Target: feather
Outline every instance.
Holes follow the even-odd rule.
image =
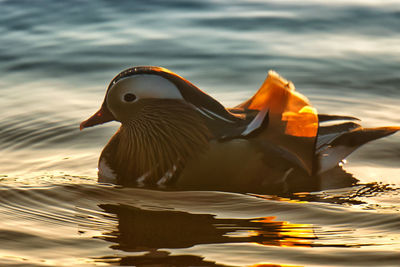
[[[262,126],[268,122],[268,107],[264,107],[263,109],[258,112],[258,113],[254,118],[247,126],[245,130],[243,131],[241,135],[243,136],[247,136],[250,134],[254,134],[258,129],[262,128]]]
[[[320,126],[318,131],[318,135],[316,145],[316,153],[317,153],[325,148],[325,146],[329,145],[329,143],[341,135],[355,129],[361,128],[362,127],[358,124],[352,122],[349,122],[340,124],[335,125],[325,126]]]
[[[208,148],[209,142],[211,138],[211,134],[201,118],[193,108],[179,100],[171,100],[147,99],[142,102],[143,106],[139,109],[134,118],[127,122],[123,122],[119,130],[110,141],[103,151],[101,158],[105,157],[110,166],[115,170],[118,176],[118,183],[126,185],[137,185],[139,182],[144,185],[166,184],[183,168],[187,161],[195,157],[200,153]]]
[[[367,128],[357,127],[353,129],[348,131],[338,131],[335,137],[321,145],[317,152],[316,156],[318,164],[318,169],[317,174],[320,174],[336,166],[342,160],[362,145],[374,140],[393,134],[400,130],[400,127],[389,127]]]
[[[258,139],[274,144],[292,154],[297,158],[296,164],[300,163],[301,167],[307,171],[310,175],[312,174],[314,158],[314,148],[316,140],[318,128],[318,117],[316,111],[311,105],[306,97],[296,92],[294,85],[283,78],[273,71],[269,71],[268,76],[260,88],[252,98],[235,107],[235,109],[252,110],[257,110],[262,116],[268,109],[268,123],[260,123],[261,120],[257,115],[249,125],[254,127],[246,129],[244,133],[246,136],[251,134],[250,129],[259,131]],[[265,129],[258,129],[262,124]]]
[[[352,116],[334,115],[322,114],[318,114],[318,118],[320,123],[328,121],[339,120],[359,120],[357,121],[361,120],[357,118]]]

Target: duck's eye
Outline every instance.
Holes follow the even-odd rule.
[[[127,102],[131,102],[135,100],[136,98],[136,96],[134,94],[128,93],[124,95],[124,100]]]

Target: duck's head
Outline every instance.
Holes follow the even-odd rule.
[[[110,82],[101,108],[91,117],[80,124],[80,130],[114,120],[121,123],[121,127],[103,150],[105,156],[108,163],[117,173],[121,184],[128,184],[132,177],[146,177],[146,182],[156,183],[162,177],[168,177],[182,168],[187,160],[192,158],[207,149],[210,140],[223,135],[228,126],[233,128],[239,119],[228,111],[217,101],[183,78],[163,68],[144,66],[131,68],[121,72]],[[128,162],[135,162],[135,164],[125,164]]]
[[[126,124],[136,120],[141,116],[148,115],[156,109],[160,110],[167,104],[172,104],[171,107],[181,104],[194,110],[206,119],[226,121],[237,121],[237,117],[234,116],[224,108],[221,104],[199,89],[185,79],[166,69],[159,67],[143,66],[128,69],[121,72],[110,82],[101,108],[87,120],[83,121],[80,125],[81,130],[85,128],[108,122],[114,120]],[[179,117],[183,114],[176,113],[175,116]]]

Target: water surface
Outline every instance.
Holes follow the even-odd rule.
[[[100,107],[107,84],[120,70],[137,65],[156,65],[166,67],[184,77],[228,106],[232,106],[250,97],[263,81],[269,69],[273,69],[294,83],[298,91],[306,95],[320,112],[358,116],[365,126],[400,125],[400,1],[336,1],[332,3],[315,0],[301,1],[172,1],[4,1],[0,2],[0,109],[2,116],[0,123],[0,265],[10,266],[27,264],[41,266],[99,265],[232,266],[254,265],[289,266],[397,266],[400,261],[400,134],[367,145],[349,157],[345,169],[361,181],[358,186],[322,192],[313,192],[282,197],[216,192],[163,192],[140,189],[118,188],[96,184],[96,165],[100,151],[118,126],[116,122],[79,132],[78,125]]]

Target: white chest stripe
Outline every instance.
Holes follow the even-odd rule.
[[[145,186],[146,179],[147,179],[150,173],[150,171],[137,178],[136,183],[137,181],[138,186],[142,187]]]
[[[115,173],[107,164],[104,158],[100,160],[98,168],[98,182],[101,183],[109,183],[116,184],[117,180],[117,177]]]
[[[166,172],[162,178],[157,182],[157,185],[161,188],[165,187],[166,183],[170,181],[170,180],[173,176],[177,169],[176,165],[174,165],[172,169]]]

